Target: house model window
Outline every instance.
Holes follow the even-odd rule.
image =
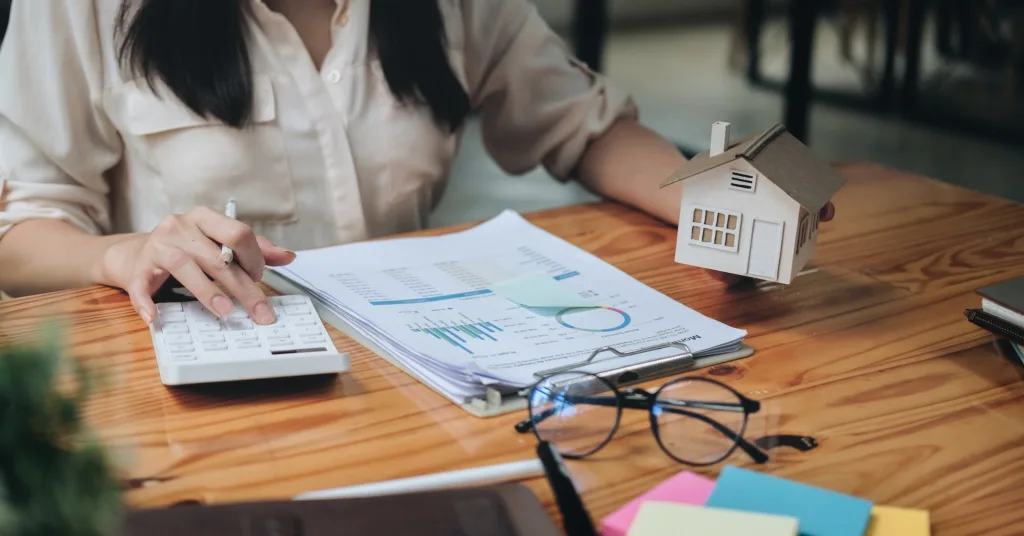
[[[813,238],[818,229],[820,218],[820,214],[816,213],[813,216],[806,213],[802,217],[800,226],[798,229],[798,239],[796,251],[799,252],[807,242]]]
[[[690,242],[694,244],[734,252],[738,250],[738,237],[741,221],[741,215],[737,213],[708,207],[698,206],[693,210],[690,234]]]

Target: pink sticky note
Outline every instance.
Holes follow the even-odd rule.
[[[666,480],[605,518],[602,523],[601,530],[601,536],[626,536],[631,525],[643,503],[649,501],[671,502],[698,506],[702,506],[706,503],[714,488],[714,481],[690,472],[684,471]]]

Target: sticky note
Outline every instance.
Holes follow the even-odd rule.
[[[594,304],[586,300],[579,294],[575,292],[549,275],[541,273],[536,273],[513,278],[492,286],[490,290],[497,295],[520,305],[533,309],[555,309],[559,310],[572,307],[593,307]]]
[[[930,536],[930,517],[928,511],[915,509],[910,509],[877,505],[872,508],[871,520],[865,536]]]
[[[697,536],[798,536],[798,520],[794,517],[740,511],[653,501],[649,501],[642,505],[635,520],[629,530],[626,536],[663,536],[674,535]]]
[[[801,536],[863,536],[868,526],[873,504],[867,500],[769,475],[728,465],[721,473],[706,506],[796,517],[799,521]]]
[[[702,505],[707,501],[715,485],[714,481],[693,473],[684,471],[664,481],[603,519],[601,530],[602,536],[626,536],[629,529],[642,505],[649,501],[669,502],[679,504]]]

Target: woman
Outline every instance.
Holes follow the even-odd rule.
[[[124,288],[141,317],[150,323],[157,312],[150,296],[172,275],[214,313],[226,316],[235,296],[258,324],[272,323],[274,315],[258,285],[265,266],[289,264],[294,249],[320,247],[420,228],[441,192],[467,114],[478,111],[488,151],[504,169],[515,174],[542,165],[559,180],[576,179],[595,191],[675,224],[678,218],[679,192],[658,191],[657,184],[684,162],[673,146],[636,122],[636,108],[628,96],[572,58],[527,0],[22,0],[15,2],[0,59],[0,288],[14,295],[97,284]],[[238,222],[221,214],[227,198],[238,200]],[[221,243],[234,249],[237,263],[225,264],[219,260]]]

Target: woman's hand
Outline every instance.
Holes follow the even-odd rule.
[[[266,325],[274,322],[275,316],[257,282],[261,280],[265,266],[282,266],[294,261],[294,253],[276,246],[263,237],[256,236],[248,226],[209,208],[201,207],[187,213],[168,216],[150,233],[137,235],[111,245],[103,256],[101,271],[112,284],[127,291],[138,314],[149,324],[156,318],[157,310],[151,296],[172,276],[188,290],[208,309],[221,318],[233,312],[234,305],[229,295],[237,299],[256,323]],[[227,265],[220,258],[222,244],[233,249],[235,262]]]
[[[732,287],[750,281],[750,278],[740,275],[712,270],[706,270],[711,277],[723,282],[728,286]],[[828,202],[820,212],[820,222],[826,222],[832,220],[835,214],[835,208],[832,202]]]

